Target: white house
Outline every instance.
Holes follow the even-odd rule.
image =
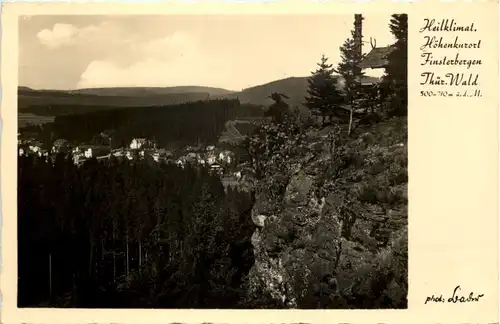
[[[132,140],[130,144],[130,149],[139,149],[146,143],[146,139],[144,138],[136,138]]]
[[[219,158],[219,162],[229,164],[233,161],[233,153],[230,151],[222,151],[224,152],[220,152],[218,158]]]
[[[80,160],[80,156],[78,155],[73,155],[73,160],[74,164],[78,165]]]
[[[84,157],[87,158],[92,158],[92,148],[88,147],[90,148],[86,148],[83,153],[84,153]]]
[[[74,156],[82,156],[88,159],[92,158],[93,157],[97,157],[110,154],[109,149],[109,148],[104,146],[92,145],[80,145],[72,150]]]
[[[166,160],[169,158],[171,158],[173,156],[172,152],[165,149],[156,149],[158,150],[153,150],[151,153],[151,155],[154,160],[154,161],[158,162]]]
[[[70,149],[70,145],[68,141],[64,139],[57,139],[53,144],[52,149],[52,153],[55,153],[66,152]]]
[[[42,148],[38,145],[34,144],[33,145],[29,145],[29,150],[34,153],[39,153],[39,152],[41,149]]]
[[[147,147],[156,148],[156,143],[153,141],[149,140],[145,138],[136,138],[132,140],[130,144],[130,149],[139,149]]]
[[[193,152],[186,154],[186,161],[193,163],[199,163],[200,159],[201,161],[201,156],[198,154]]]
[[[210,152],[208,152],[205,156],[206,162],[210,165],[215,164],[217,162],[217,158],[216,154],[212,151]]]
[[[185,166],[186,160],[184,156],[180,157],[180,158],[176,160],[176,163],[178,166],[183,168]]]
[[[224,170],[223,167],[218,164],[213,164],[212,166],[211,164],[210,170],[215,173],[221,175],[222,175]]]
[[[49,153],[47,150],[41,149],[38,152],[38,156],[40,157],[44,156],[42,157],[48,157],[48,153]]]

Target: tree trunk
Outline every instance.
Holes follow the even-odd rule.
[[[128,233],[126,236],[126,275],[128,278],[129,272],[129,250]]]
[[[349,122],[348,135],[352,134],[351,133],[353,118],[353,107],[351,103],[350,115]]]
[[[75,274],[73,271],[72,280],[72,289],[73,295],[72,293],[73,298],[75,297],[76,287],[76,281]]]
[[[49,254],[49,286],[49,297],[52,298],[52,257],[50,252]]]
[[[333,157],[335,152],[335,139],[333,136],[330,140],[330,156]]]
[[[139,267],[143,266],[142,265],[142,252],[141,243],[141,239],[139,238],[138,246],[139,258]]]
[[[117,281],[116,280],[116,241],[115,226],[115,222],[113,222],[112,237],[113,235],[113,282]]]
[[[340,262],[340,258],[342,251],[342,243],[340,240],[337,244],[336,251],[336,258],[334,266],[334,268],[336,271]]]
[[[92,273],[92,267],[94,251],[94,244],[92,238],[90,241],[89,264],[88,273],[90,277]]]
[[[104,253],[105,249],[104,248],[104,239],[105,238],[101,239],[101,261],[105,260],[104,259]]]
[[[114,249],[113,250],[113,282],[117,281],[116,280],[116,253]]]

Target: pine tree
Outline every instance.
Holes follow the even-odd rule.
[[[312,74],[308,80],[308,96],[306,98],[305,106],[309,108],[314,115],[322,116],[324,125],[327,116],[331,118],[337,105],[341,103],[343,99],[341,94],[337,87],[337,80],[333,75],[332,65],[327,63],[328,59],[325,55],[323,55],[316,71],[312,73]]]
[[[268,97],[274,100],[274,102],[269,108],[266,112],[265,115],[271,117],[275,123],[279,123],[283,122],[286,116],[290,112],[290,108],[288,104],[282,99],[284,98],[289,99],[287,96],[279,93],[272,93],[270,97]]]
[[[352,37],[347,39],[344,43],[342,47],[340,47],[341,56],[341,60],[336,71],[343,79],[345,83],[344,88],[345,99],[350,104],[350,117],[348,134],[350,134],[352,129],[353,113],[354,110],[357,106],[357,101],[361,96],[361,81],[363,74],[360,64],[362,59],[362,55],[358,49],[354,39],[354,30],[350,33]]]
[[[408,65],[407,56],[408,21],[408,14],[393,14],[389,26],[392,33],[396,37],[395,49],[387,56],[388,64],[386,68],[386,74],[383,81],[386,86],[394,93],[396,101],[396,108],[399,113],[406,114],[407,112],[407,63]]]

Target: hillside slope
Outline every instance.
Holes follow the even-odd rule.
[[[184,87],[156,88],[146,88],[142,87],[132,88],[108,88],[84,89],[67,91],[57,90],[36,90],[25,87],[18,87],[18,109],[28,109],[32,113],[37,113],[47,106],[64,106],[68,109],[75,105],[75,110],[81,110],[85,111],[85,106],[90,107],[101,107],[105,110],[108,107],[131,107],[144,106],[167,105],[178,104],[202,100],[207,100],[212,97],[223,96],[232,92],[228,90],[206,87],[197,87],[188,86]]]
[[[341,136],[338,128],[318,130],[310,129],[302,133],[290,126],[275,130],[269,129],[269,138],[263,140],[262,149],[255,147],[254,161],[260,161],[255,168],[256,178],[245,178],[245,184],[255,193],[255,203],[252,212],[252,219],[257,227],[252,238],[256,261],[250,272],[248,286],[249,300],[266,305],[271,303],[277,307],[320,308],[405,308],[407,304],[407,188],[408,184],[407,163],[407,117],[391,119],[371,126],[361,126],[348,138]],[[268,142],[286,133],[283,146],[268,151]]]
[[[200,86],[174,86],[172,87],[127,87],[105,88],[90,88],[73,90],[71,93],[105,96],[125,96],[129,97],[138,96],[163,95],[169,94],[192,93],[206,93],[211,96],[220,96],[229,94],[234,91],[219,88]]]
[[[276,92],[284,94],[290,98],[284,100],[292,107],[302,107],[305,101],[304,97],[308,96],[307,90],[308,90],[308,77],[290,77],[288,78],[282,79],[245,89],[239,92],[235,92],[227,95],[226,97],[233,98],[238,98],[241,102],[250,103],[257,105],[262,105],[267,106],[273,103],[273,100],[269,98],[272,92]],[[344,80],[338,79],[338,88],[342,89]],[[365,76],[365,81],[373,82],[376,78]],[[334,77],[339,78],[339,75]]]
[[[210,99],[209,93],[177,93],[161,95],[141,96],[132,97],[116,96],[104,96],[73,94],[57,94],[39,93],[35,92],[30,94],[18,94],[18,110],[42,115],[47,114],[47,108],[52,106],[54,111],[59,107],[63,114],[72,113],[72,109],[77,113],[86,111],[85,107],[95,107],[88,110],[106,110],[115,107],[161,106],[172,105]]]
[[[269,97],[272,92],[278,92],[287,95],[290,99],[285,100],[292,106],[297,106],[302,104],[307,93],[307,77],[291,77],[284,79],[245,89],[242,91],[229,94],[228,97],[237,98],[242,102],[246,102],[258,105],[263,105],[267,106],[273,102]]]

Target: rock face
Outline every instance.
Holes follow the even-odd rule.
[[[403,256],[407,256],[407,193],[406,120],[395,119],[364,129],[360,129],[351,139],[331,145],[332,129],[325,135],[313,130],[307,131],[306,142],[308,149],[287,159],[289,168],[254,182],[255,203],[252,210],[252,219],[256,227],[252,240],[256,261],[249,274],[248,294],[251,298],[258,299],[264,296],[274,302],[277,307],[292,308],[332,308],[355,307],[377,307],[390,300],[394,307],[405,307],[406,295],[406,262]],[[373,288],[382,273],[389,279],[378,288]],[[279,191],[272,189],[276,182],[281,183]],[[397,264],[397,269],[387,268],[387,264]]]

